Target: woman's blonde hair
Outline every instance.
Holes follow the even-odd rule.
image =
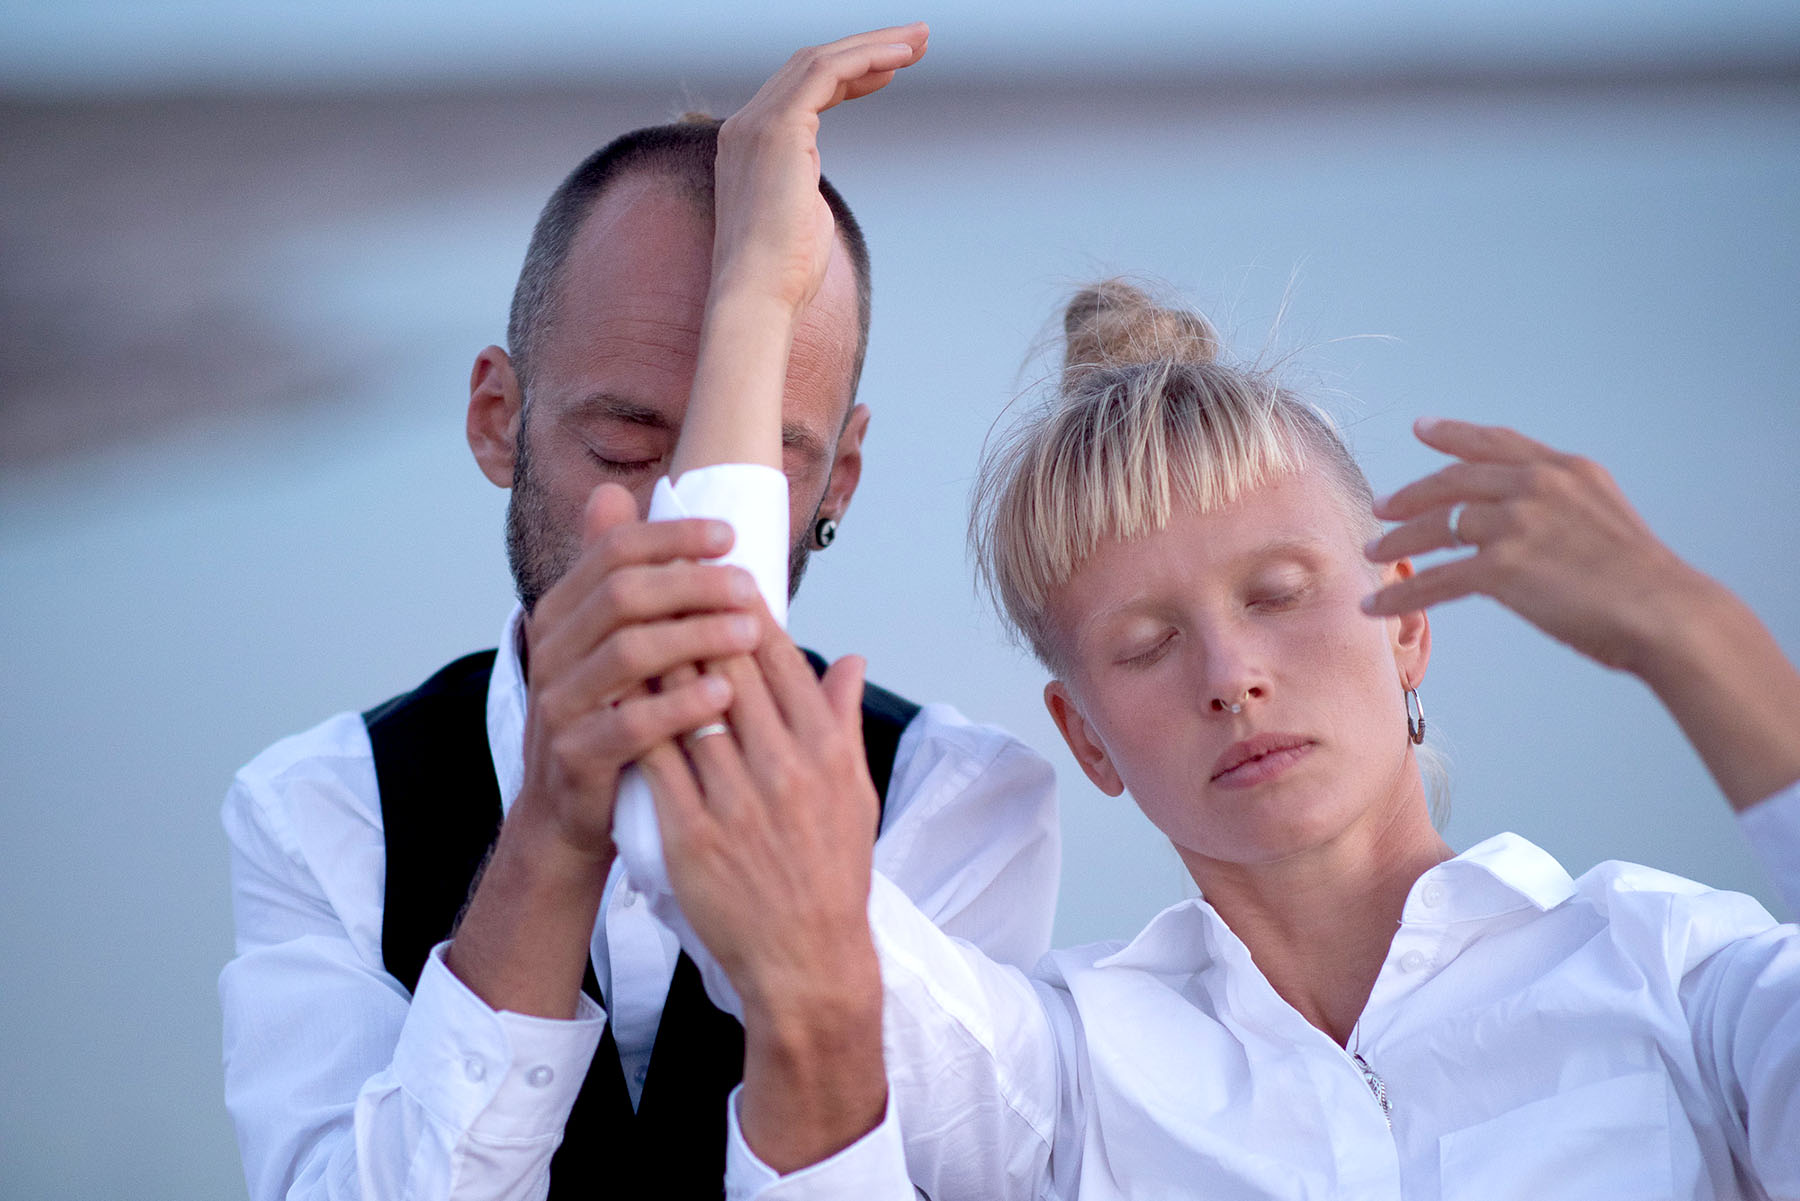
[[[1163,528],[1176,504],[1216,510],[1269,480],[1304,470],[1323,469],[1334,479],[1353,530],[1366,538],[1378,533],[1369,484],[1325,413],[1283,387],[1271,370],[1222,361],[1220,340],[1212,324],[1198,312],[1158,303],[1139,287],[1115,278],[1079,291],[1064,310],[1064,366],[1048,400],[1021,410],[1009,428],[988,442],[975,487],[969,537],[981,580],[1017,636],[1053,671],[1062,667],[1046,611],[1050,594],[1069,579],[1103,539],[1132,539]]]

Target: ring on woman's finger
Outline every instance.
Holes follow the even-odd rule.
[[[688,734],[687,741],[690,746],[698,742],[705,737],[730,733],[730,728],[726,723],[715,721],[697,727]]]
[[[1471,547],[1475,544],[1463,536],[1460,530],[1460,522],[1467,507],[1467,502],[1457,502],[1448,511],[1447,526],[1453,547]]]

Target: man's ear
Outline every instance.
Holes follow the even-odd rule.
[[[871,416],[868,406],[859,403],[853,406],[837,442],[826,488],[818,509],[819,516],[841,521],[850,504],[854,492],[859,483],[863,464],[862,445]]]
[[[523,407],[523,395],[509,356],[501,347],[490,345],[478,354],[471,372],[469,403],[466,418],[466,437],[472,452],[484,475],[497,486],[509,489],[513,484],[516,452]]]
[[[1414,610],[1387,619],[1397,668],[1403,687],[1417,688],[1425,676],[1430,656],[1431,639],[1428,616],[1424,610]],[[1401,559],[1390,565],[1384,572],[1384,581],[1410,578],[1415,572],[1410,559]]]
[[[1061,680],[1052,680],[1045,686],[1044,697],[1046,707],[1074,756],[1090,780],[1108,796],[1119,796],[1124,790],[1122,780],[1114,767],[1104,746],[1077,706],[1075,700]]]

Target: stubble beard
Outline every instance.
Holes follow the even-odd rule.
[[[542,483],[533,471],[525,430],[523,420],[515,449],[514,477],[506,516],[506,543],[508,559],[518,600],[528,614],[534,611],[536,603],[561,577],[573,562],[574,548],[568,545],[568,534],[559,535],[550,516],[551,507]]]

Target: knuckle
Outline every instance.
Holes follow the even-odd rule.
[[[614,713],[612,720],[617,741],[627,746],[638,747],[653,739],[656,733],[655,724],[643,703],[621,705]]]
[[[649,631],[638,627],[629,627],[615,632],[609,640],[612,650],[612,658],[619,675],[627,679],[635,680],[643,677],[654,668],[653,647]]]

